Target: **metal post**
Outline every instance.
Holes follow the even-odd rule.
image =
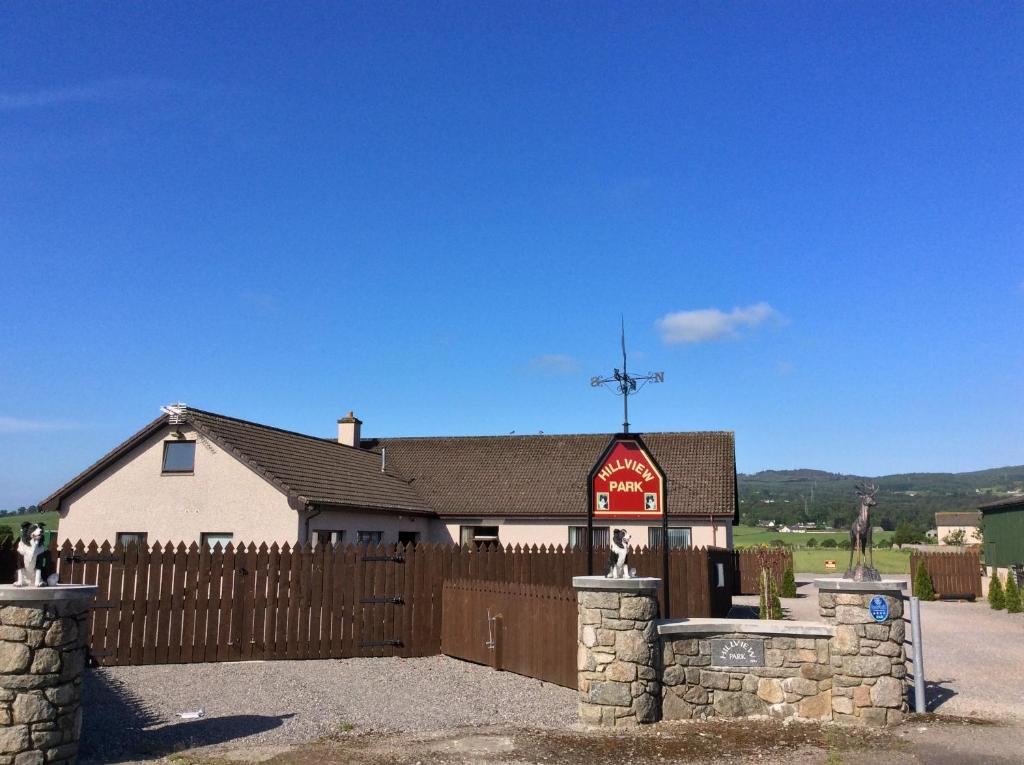
[[[924,680],[922,636],[920,612],[920,598],[911,595],[910,599],[911,625],[913,648],[913,667],[914,681],[915,713],[922,714],[926,712],[925,687]]]

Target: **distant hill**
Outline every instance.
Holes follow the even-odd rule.
[[[978,504],[1017,494],[1024,494],[1024,466],[1009,466],[963,473],[911,473],[872,477],[832,473],[815,469],[767,470],[752,474],[738,474],[741,519],[768,520],[784,523],[811,521],[839,526],[851,523],[858,506],[855,488],[858,483],[871,480],[879,485],[874,516],[878,524],[890,529],[904,519],[923,529],[934,527],[934,512],[976,509]]]

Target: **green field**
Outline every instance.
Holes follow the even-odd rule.
[[[783,533],[744,526],[737,526],[733,528],[734,547],[753,546],[764,544],[771,544],[773,540],[781,540],[794,549],[805,547],[809,539],[816,539],[819,547],[825,539],[833,539],[838,543],[844,540],[849,540],[849,530],[844,530],[829,532]],[[894,532],[884,531],[876,534],[873,542],[878,543],[891,540]]]
[[[849,562],[849,551],[834,549],[798,549],[793,551],[795,573],[814,573],[818,574],[835,573],[843,573],[846,569]],[[910,549],[902,550],[894,549],[877,549],[873,551],[875,568],[882,574],[909,574]],[[837,569],[825,569],[825,561],[829,559],[837,561]]]
[[[21,515],[10,515],[0,516],[0,537],[5,536],[4,527],[7,527],[13,535],[20,533],[21,524],[25,522],[35,523],[44,522],[47,528],[53,530],[57,528],[59,520],[59,515],[55,512],[47,512],[45,513],[28,513]]]

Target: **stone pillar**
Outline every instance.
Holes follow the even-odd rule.
[[[907,700],[904,607],[904,581],[858,582],[835,579],[824,579],[816,581],[819,591],[819,613],[825,621],[835,625],[836,633],[832,641],[833,691],[831,698],[834,721],[879,725],[900,723],[908,710]],[[881,622],[872,615],[870,605],[876,596],[887,606],[888,615]]]
[[[618,727],[655,722],[660,719],[660,695],[658,638],[655,620],[658,616],[657,590],[662,580],[654,578],[612,579],[596,576],[573,578],[578,598],[578,667],[579,713],[581,722],[595,726]]]
[[[41,588],[1,585],[0,590],[0,765],[70,765],[76,760],[81,726],[81,678],[86,656],[88,605],[98,588],[90,586],[62,585]]]

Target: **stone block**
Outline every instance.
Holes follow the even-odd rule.
[[[616,632],[615,652],[618,659],[625,661],[644,664],[650,663],[651,655],[651,645],[640,634],[633,632]]]
[[[64,680],[78,678],[84,669],[86,654],[85,648],[71,650],[63,650],[63,655],[62,670],[60,676]]]
[[[633,702],[629,684],[624,682],[596,682],[591,683],[588,701],[592,703],[604,706],[619,706],[628,707]]]
[[[759,684],[759,678],[750,674],[742,676],[741,686],[743,691],[750,693],[757,693]]]
[[[631,630],[636,629],[637,623],[631,620],[620,619],[616,617],[611,617],[605,616],[600,624],[603,628],[611,630]]]
[[[702,671],[700,674],[700,685],[708,689],[728,690],[730,678],[727,673],[708,671]]]
[[[876,707],[899,708],[904,700],[904,687],[901,681],[891,677],[879,677],[875,685],[871,687],[870,694],[871,705]]]
[[[742,683],[741,679],[734,677],[730,677],[728,690],[733,691],[742,691]]]
[[[631,682],[637,678],[637,666],[631,663],[618,661],[612,661],[605,669],[605,676],[607,680],[618,682]]]
[[[834,605],[849,605],[865,607],[865,602],[861,594],[853,593],[836,593],[834,596]]]
[[[781,667],[784,665],[786,656],[785,651],[778,649],[769,649],[765,651],[765,662],[768,667]]]
[[[813,663],[817,662],[817,654],[815,650],[811,649],[796,649],[796,659],[800,662],[808,662]]]
[[[856,707],[865,707],[870,706],[871,702],[870,697],[870,687],[865,685],[860,685],[853,689],[853,702]]]
[[[769,704],[778,704],[784,700],[784,692],[781,683],[778,679],[768,678],[760,678],[758,682],[757,695]]]
[[[818,687],[816,681],[800,677],[791,677],[783,680],[782,685],[783,690],[790,693],[795,693],[804,696],[815,695],[818,691]]]
[[[884,641],[888,640],[890,635],[890,627],[886,624],[867,624],[864,628],[865,636],[868,638],[873,640]]]
[[[31,746],[40,749],[45,749],[55,747],[65,742],[64,739],[65,734],[61,731],[40,731],[30,730]]]
[[[813,638],[797,638],[795,642],[797,649],[816,649],[815,641]]]
[[[863,723],[876,726],[882,726],[886,724],[886,716],[887,710],[869,707],[865,707],[859,711],[858,717]]]
[[[601,723],[602,715],[602,707],[598,705],[582,702],[578,706],[578,712],[580,720],[583,724],[598,725]]]
[[[886,725],[895,725],[900,723],[903,721],[904,715],[903,711],[899,709],[888,709],[886,712]]]
[[[675,653],[684,655],[695,656],[699,654],[699,641],[695,639],[686,639],[673,641],[673,648]]]
[[[901,655],[901,646],[895,643],[887,641],[879,644],[875,649],[875,653],[884,656],[895,657]]]
[[[740,692],[719,691],[715,693],[713,706],[716,715],[727,717],[741,717],[766,714],[768,708],[766,703],[756,695]]]
[[[795,648],[795,638],[779,637],[772,638],[772,648],[784,650],[789,650]],[[737,636],[742,638],[742,635]]]
[[[19,673],[24,672],[29,668],[32,658],[32,653],[29,647],[22,643],[15,643],[7,642],[3,644],[3,649],[0,653],[0,673]]]
[[[43,645],[45,637],[45,631],[41,629],[33,629],[29,628],[25,630],[26,634],[25,643],[33,648],[35,648]]]
[[[832,715],[832,706],[831,691],[829,690],[805,698],[798,704],[798,712],[801,717],[809,719],[830,719]]]
[[[19,694],[11,706],[14,723],[31,723],[52,721],[56,716],[56,710],[41,691],[32,691]]]
[[[893,622],[889,625],[890,640],[902,644],[905,640],[905,634],[906,627],[905,623],[902,620]]]
[[[30,744],[29,730],[27,725],[10,725],[0,729],[0,754],[14,754],[27,748]]]
[[[640,723],[652,723],[657,721],[659,712],[657,698],[651,694],[645,694],[635,700],[634,705],[636,721]]]
[[[680,685],[686,683],[686,669],[677,665],[672,665],[665,668],[663,674],[663,684],[670,686]]]
[[[700,684],[700,676],[701,670],[698,668],[685,668],[685,674],[686,682],[690,684]]]
[[[831,678],[833,674],[832,668],[828,665],[813,663],[806,663],[801,665],[800,670],[801,677],[812,680],[819,681]]]
[[[5,625],[24,627],[32,627],[36,628],[43,627],[45,623],[45,619],[44,610],[37,608],[26,608],[14,606],[6,606],[0,612],[0,621]]]
[[[577,671],[592,671],[596,670],[596,662],[592,653],[584,645],[578,645],[577,660]]]
[[[847,697],[833,695],[832,700],[832,707],[833,713],[837,713],[851,715],[854,713],[854,703],[852,699]]]
[[[577,600],[580,607],[588,609],[613,609],[618,610],[619,606],[619,595],[615,592],[607,592],[581,590],[577,592]]]
[[[655,680],[657,677],[657,671],[652,667],[645,665],[635,665],[637,669],[637,676],[642,679],[649,680]]]
[[[862,607],[854,606],[841,606],[836,606],[836,621],[840,624],[851,625],[866,624],[873,621],[873,619],[868,611]]]
[[[51,623],[45,634],[45,645],[52,647],[74,643],[78,640],[79,634],[77,620],[68,618],[62,618]]]
[[[620,602],[620,615],[622,619],[627,619],[648,621],[655,618],[657,611],[657,601],[649,597],[623,596]]]
[[[14,642],[24,642],[26,638],[26,630],[20,627],[10,626],[3,625],[5,626],[0,626],[0,640]]]
[[[602,618],[602,613],[600,609],[580,608],[578,612],[580,622],[584,625],[597,625],[601,624]]]
[[[596,631],[597,635],[597,641],[599,645],[610,646],[614,645],[616,641],[616,635],[619,633],[615,630],[605,629],[599,629]]]
[[[692,718],[694,710],[694,705],[687,702],[677,696],[673,693],[666,693],[662,700],[662,718],[665,720],[687,720]]]
[[[582,627],[581,639],[581,643],[585,646],[589,648],[593,647],[598,644],[597,630],[591,625],[586,625]]]
[[[889,658],[884,656],[852,656],[844,658],[844,673],[852,676],[863,677],[876,677],[889,674],[891,666]]]
[[[768,708],[768,712],[771,717],[781,719],[792,717],[797,714],[797,707],[791,704],[785,703],[776,703],[778,704],[773,704]]]
[[[833,678],[835,686],[846,687],[856,687],[861,685],[861,679],[842,675],[835,675]]]
[[[700,705],[707,704],[709,701],[709,695],[706,689],[698,685],[699,686],[690,686],[683,696],[684,700],[690,703]]]
[[[14,758],[13,765],[43,765],[44,761],[43,752],[36,750],[31,750],[20,753]]]
[[[34,674],[47,674],[59,672],[61,667],[61,652],[53,648],[40,648],[35,651],[30,671]]]
[[[817,640],[816,654],[817,652],[817,663],[826,664],[830,661],[830,641],[826,639]]]

